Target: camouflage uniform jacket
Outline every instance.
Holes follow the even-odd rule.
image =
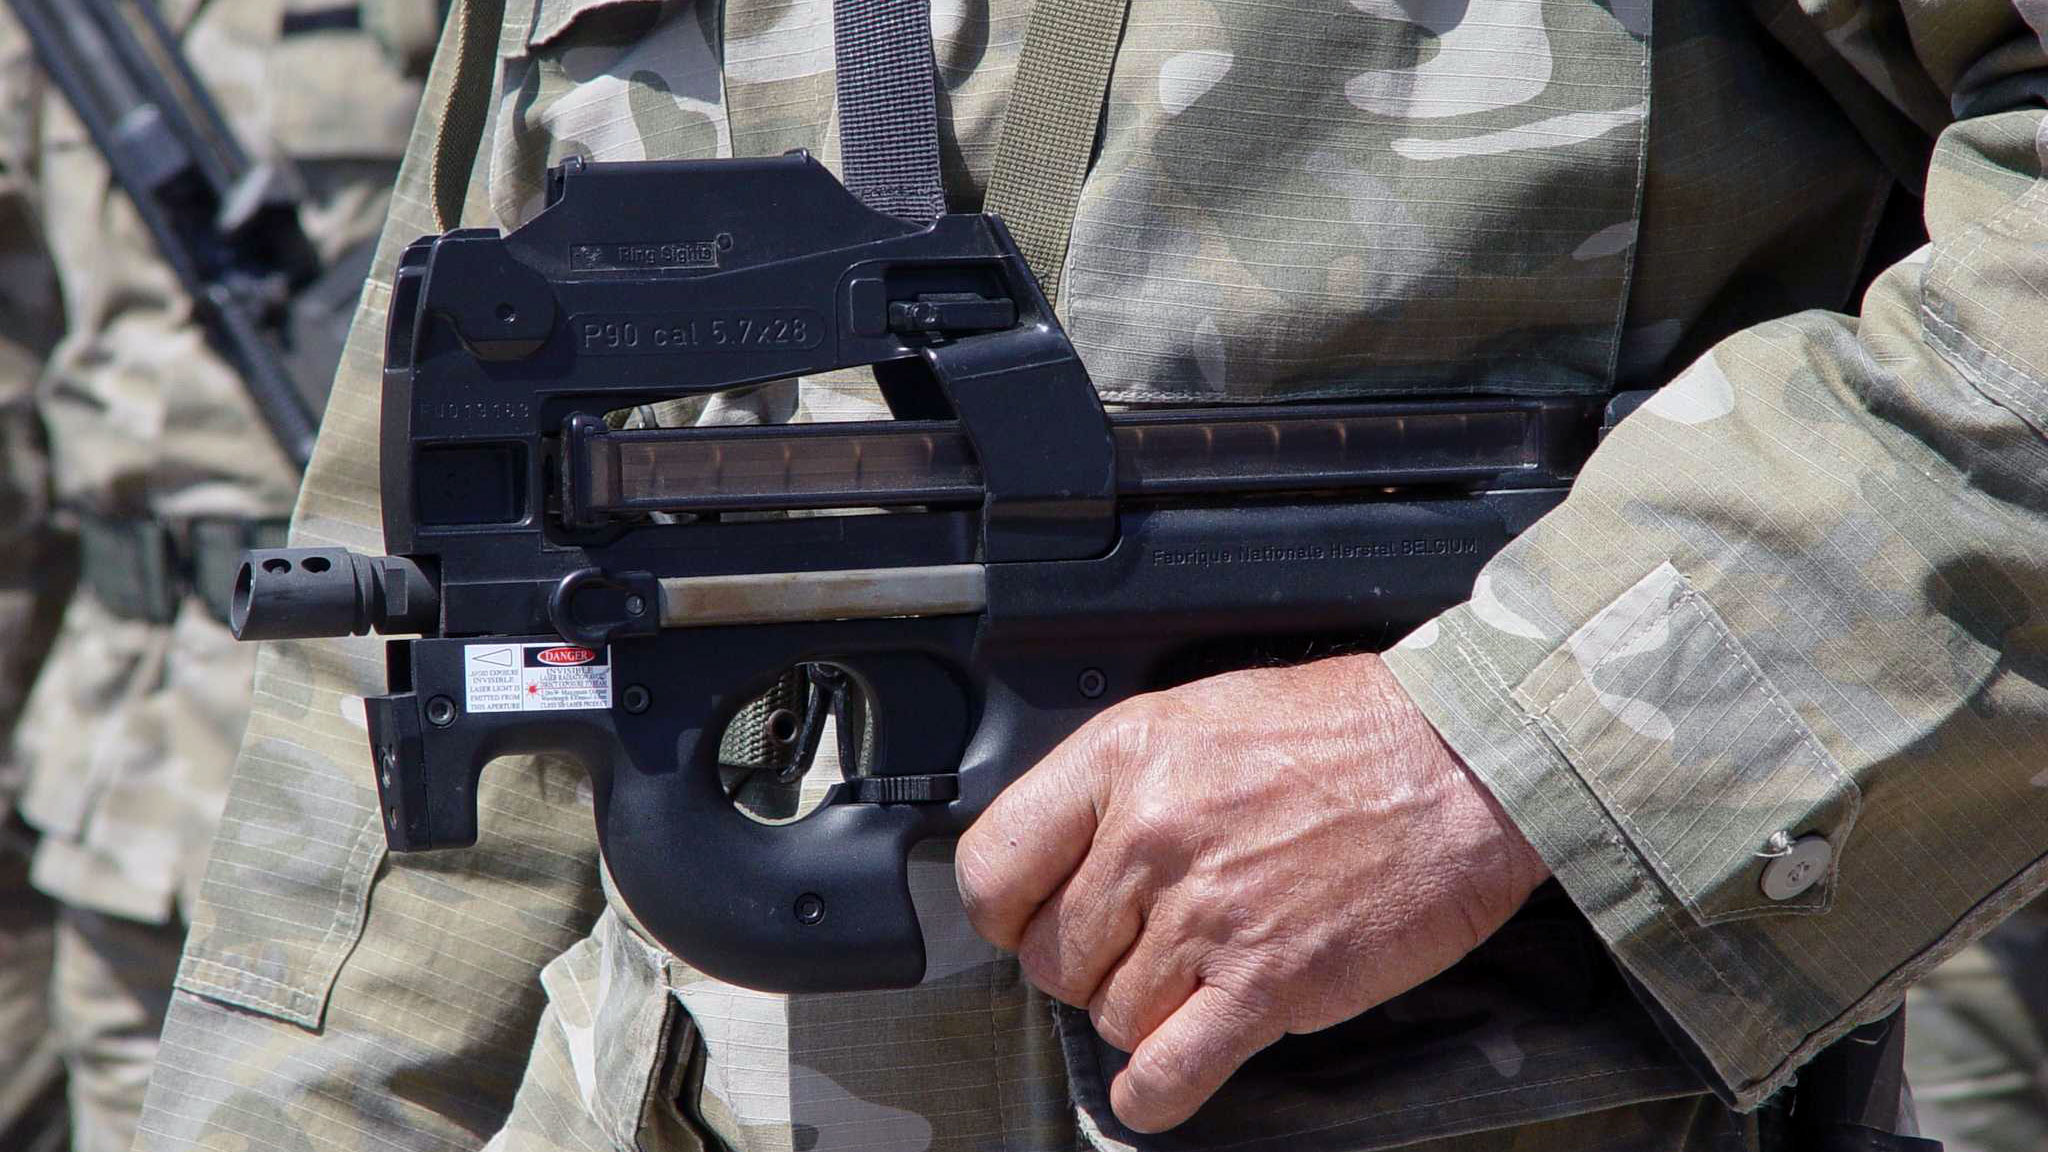
[[[213,351],[180,286],[68,105],[46,84],[38,154],[44,229],[62,284],[67,330],[40,385],[37,407],[50,439],[50,485],[56,506],[69,515],[127,524],[158,522],[178,534],[195,518],[280,518],[289,514],[298,478],[256,414],[233,368]],[[30,775],[19,808],[42,833],[33,874],[36,886],[68,903],[147,922],[166,922],[179,898],[195,892],[245,718],[253,661],[192,595],[168,624],[123,615],[87,592],[73,598],[52,656],[36,684],[14,746]],[[186,51],[244,142],[292,157],[309,187],[303,223],[325,258],[374,236],[420,88],[396,74],[370,36],[350,29],[284,32],[290,10],[346,7],[302,0],[165,3],[165,14],[184,31]]]
[[[487,775],[480,847],[430,859],[383,859],[356,697],[381,689],[373,646],[276,645],[186,961],[146,1127],[159,1147],[467,1148],[503,1124],[514,1083],[527,1078],[497,1146],[827,1148],[1056,1148],[1079,1135],[1099,1148],[1368,1149],[1503,1129],[1496,1147],[1692,1148],[1680,1119],[1633,1112],[1636,1141],[1531,1126],[1710,1092],[1739,1110],[1766,1100],[1821,1046],[1896,1002],[1907,982],[2042,887],[2048,792],[2036,749],[2048,731],[2048,442],[2048,242],[2046,10],[2005,0],[1756,0],[1722,5],[1578,0],[1133,0],[1065,270],[1062,317],[1106,398],[1202,402],[1489,393],[1588,396],[1674,380],[1595,454],[1570,500],[1490,564],[1469,602],[1422,628],[1391,657],[1398,675],[1538,846],[1562,885],[1447,977],[1248,1071],[1190,1126],[1144,1142],[1116,1130],[1101,1105],[1103,1047],[1070,1032],[1059,1050],[1011,969],[959,931],[937,942],[939,979],[913,993],[779,999],[708,984],[597,907],[592,839],[574,765],[516,760]],[[535,212],[549,162],[833,150],[830,16],[826,0],[514,0],[498,43],[499,91],[463,222],[507,226]],[[1025,0],[935,4],[945,148],[956,207],[976,204],[1029,9]],[[379,290],[367,299],[298,513],[299,539],[375,549]],[[1860,288],[1887,198],[1898,182],[1923,193],[1931,242]],[[1830,845],[1823,881],[1784,901],[1759,890],[1777,832]],[[381,260],[436,223],[423,205],[437,122],[422,121]],[[839,401],[815,390],[726,415],[786,419]],[[1603,954],[1626,976],[1624,992],[1591,974]],[[944,904],[944,860],[930,860],[928,898]]]

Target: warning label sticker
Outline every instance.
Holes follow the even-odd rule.
[[[471,713],[606,709],[612,705],[612,683],[608,649],[565,644],[473,644],[465,646],[466,709]]]

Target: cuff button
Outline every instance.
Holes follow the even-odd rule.
[[[1821,836],[1809,835],[1792,842],[1784,852],[1772,858],[1762,873],[1761,886],[1764,896],[1774,901],[1791,900],[1805,893],[1826,875],[1833,853],[1831,845]]]

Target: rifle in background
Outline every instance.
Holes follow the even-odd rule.
[[[294,293],[320,276],[319,259],[299,223],[299,183],[289,168],[249,158],[151,0],[8,0],[46,72],[68,101],[196,306],[199,317],[224,357],[237,369],[259,414],[286,455],[303,470],[317,432],[317,409],[330,383],[332,362],[291,355],[290,308]]]

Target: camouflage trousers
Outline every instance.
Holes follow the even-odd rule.
[[[974,935],[959,915],[950,847],[934,842],[913,852],[908,881],[928,940],[928,985],[919,989],[791,998],[745,990],[706,978],[652,942],[603,875],[608,907],[590,933],[541,970],[547,1002],[512,1112],[486,1152],[984,1152],[1223,1152],[1229,1137],[1173,1135],[1133,1146],[1098,1130],[1070,1098],[1050,1003],[1024,986],[1016,964]],[[1567,1118],[1536,1121],[1525,1112],[1503,1127],[1401,1145],[1420,1152],[1754,1152],[1776,1147],[1760,1130],[1775,1114],[1738,1115],[1704,1093],[1594,1108]],[[836,734],[828,734],[794,801],[795,812],[809,811],[841,773]],[[1392,1091],[1372,1094],[1388,1111],[1421,1105]],[[1284,1152],[1290,1139],[1253,1140],[1257,1152]],[[1456,1108],[1457,1101],[1438,1097],[1429,1108]]]
[[[53,987],[53,1014],[69,1081],[73,1152],[127,1152],[132,1145],[154,1063],[184,935],[183,924],[154,925],[67,906],[58,912]]]
[[[2048,911],[2038,906],[2020,912],[1985,939],[1952,959],[1910,991],[1907,1069],[1925,1135],[1944,1141],[1948,1152],[2043,1152],[2048,1149],[2048,1044],[2044,1044],[2042,990],[2048,989]]]
[[[918,1150],[972,1152],[985,1148],[1022,1152],[1139,1152],[1129,1145],[1086,1130],[1023,1132],[1005,1129],[938,1139],[926,1117],[862,1097],[814,1070],[772,1067],[750,1056],[770,1055],[778,997],[748,994],[694,979],[611,909],[587,937],[547,966],[541,978],[549,996],[532,1055],[506,1125],[486,1144],[486,1152],[837,1152]],[[1755,1152],[1776,1147],[1763,1135],[1772,1113],[1737,1115],[1708,1095],[1687,1095],[1403,1146],[1405,1152]],[[916,1046],[888,1045],[885,1052],[893,1062],[930,1060],[933,1080],[946,1078],[945,1055],[927,1056]],[[748,1122],[765,1111],[783,1112],[781,1123]],[[1168,1136],[1157,1147],[1180,1148]]]
[[[73,1152],[127,1152],[134,1140],[185,935],[178,909],[181,889],[196,888],[224,789],[223,776],[244,722],[253,656],[189,597],[172,625],[121,618],[85,593],[70,604],[58,646],[38,679],[15,744],[34,771],[19,810],[41,833],[31,869],[34,886],[59,902],[52,973],[47,982],[55,1034],[69,1082]]]
[[[64,1147],[58,1092],[61,1082],[68,1102],[71,1152],[129,1152],[152,1069],[184,933],[182,925],[151,925],[58,904],[29,885],[25,859],[0,848],[0,1039],[0,1148],[8,1152],[55,1152]]]
[[[0,1146],[11,1150],[61,1147],[61,1132],[52,1131],[63,1117],[57,1102],[62,1073],[57,1034],[51,1018],[51,972],[55,960],[57,911],[54,903],[28,885],[26,857],[0,844],[0,1039],[0,1119]]]

